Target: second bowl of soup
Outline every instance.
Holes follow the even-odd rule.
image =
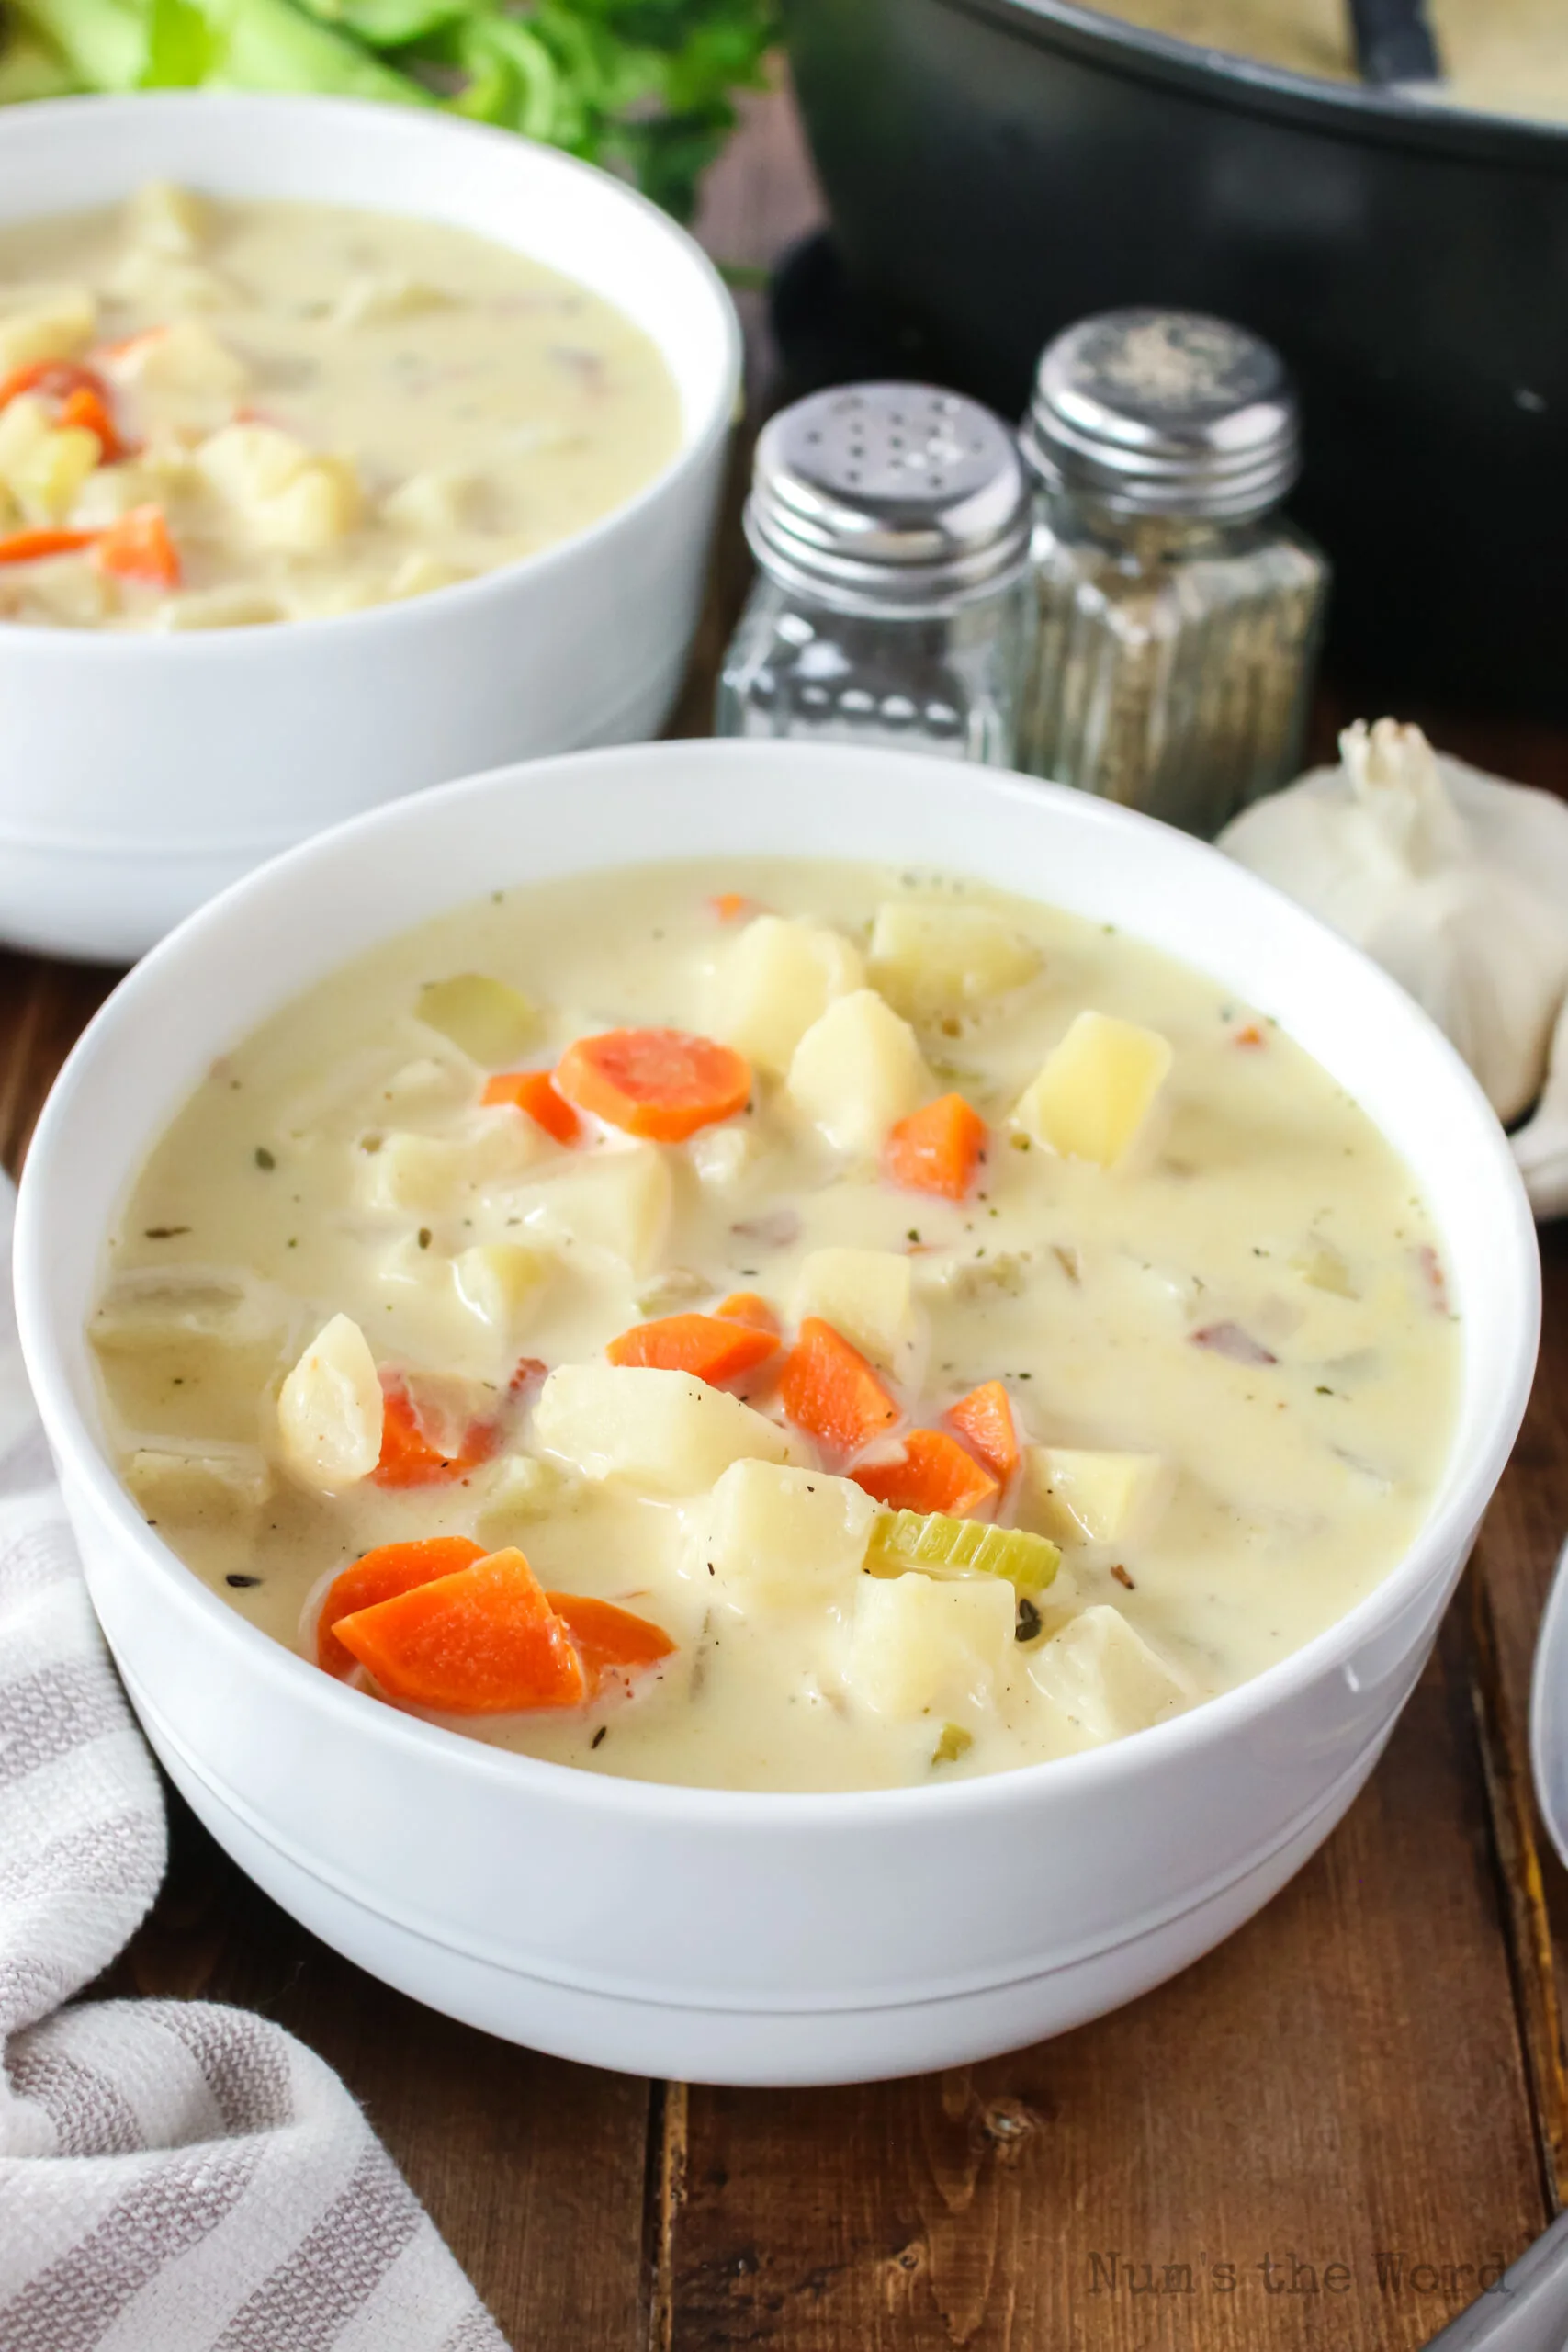
[[[946,2062],[1072,2022],[1169,1972],[1255,1908],[1326,1832],[1364,1779],[1420,1661],[1521,1409],[1535,1334],[1533,1236],[1496,1123],[1437,1035],[1372,968],[1204,848],[1068,794],[879,758],[728,745],[654,747],[457,786],[304,851],[190,927],[123,989],[62,1081],[25,1192],[21,1296],[29,1355],[110,1639],[159,1754],[245,1866],[324,1935],[440,2007],[576,2056],[739,2079],[822,2077]]]
[[[106,956],[130,955],[258,858],[352,810],[499,758],[656,732],[677,690],[694,619],[738,366],[734,315],[712,269],[683,232],[618,184],[549,150],[443,118],[335,102],[173,95],[19,109],[0,125],[0,696],[13,753],[0,794],[0,931],[21,943]]]

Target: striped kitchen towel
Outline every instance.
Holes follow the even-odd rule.
[[[323,2063],[277,2026],[244,2011],[195,2001],[72,2001],[117,1956],[153,1900],[165,1865],[165,1826],[158,1777],[101,1643],[20,1363],[7,1283],[0,1283],[0,2352],[505,2352],[502,2338],[344,2086]],[[8,1253],[12,1205],[8,1187],[0,1200],[0,1246]]]

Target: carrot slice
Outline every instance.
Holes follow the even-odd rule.
[[[20,530],[0,537],[0,564],[27,562],[77,550],[92,545],[99,535],[95,531],[40,526]]]
[[[993,1379],[977,1386],[949,1408],[946,1419],[973,1453],[998,1482],[1005,1483],[1018,1470],[1021,1456],[1010,1398],[1001,1382]]]
[[[682,1313],[634,1326],[610,1341],[605,1351],[612,1364],[680,1370],[713,1385],[734,1378],[750,1370],[774,1353],[780,1344],[776,1332],[759,1329],[731,1318],[697,1313]]]
[[[483,1105],[511,1104],[525,1113],[557,1141],[569,1147],[579,1139],[582,1127],[576,1113],[557,1090],[552,1072],[545,1070],[496,1073],[488,1080],[481,1097]]]
[[[581,1660],[591,1696],[615,1672],[634,1672],[656,1663],[673,1653],[676,1645],[658,1624],[608,1602],[592,1597],[548,1591],[545,1597],[565,1624]]]
[[[777,1334],[780,1328],[778,1318],[773,1307],[761,1295],[749,1291],[731,1293],[712,1310],[715,1316],[725,1320],[741,1323],[759,1331]]]
[[[572,1640],[520,1550],[507,1549],[339,1619],[334,1631],[341,1642],[392,1699],[448,1713],[480,1714],[577,1705],[587,1695],[588,1675]]]
[[[708,904],[719,922],[728,923],[737,921],[743,914],[753,909],[757,902],[747,894],[731,891],[715,894],[710,897]]]
[[[886,1136],[882,1157],[883,1174],[892,1182],[903,1188],[962,1200],[971,1184],[987,1140],[987,1125],[962,1095],[950,1092],[896,1124]]]
[[[802,1322],[797,1341],[786,1358],[779,1379],[779,1397],[787,1417],[807,1433],[842,1454],[852,1454],[895,1426],[901,1417],[898,1408],[867,1361],[836,1329],[820,1317],[808,1317]]]
[[[178,587],[182,575],[181,561],[161,510],[154,504],[145,504],[130,510],[105,530],[98,540],[96,560],[102,570],[110,575],[161,586]]]
[[[364,1555],[335,1577],[322,1602],[316,1628],[317,1662],[324,1670],[342,1679],[353,1672],[355,1657],[336,1636],[334,1627],[340,1619],[470,1566],[484,1556],[482,1546],[465,1537],[439,1537],[382,1545]]]
[[[113,462],[130,454],[129,446],[121,440],[107,403],[98,390],[91,384],[82,384],[73,390],[64,400],[59,412],[57,422],[61,427],[81,427],[92,432],[99,440],[102,461]]]
[[[500,1432],[483,1422],[472,1422],[465,1434],[461,1452],[454,1456],[443,1455],[425,1435],[406,1385],[399,1374],[383,1375],[384,1410],[381,1453],[371,1479],[379,1486],[395,1488],[461,1478],[495,1453]]]
[[[964,1516],[997,1498],[998,1484],[953,1438],[937,1430],[916,1428],[905,1441],[905,1457],[901,1462],[863,1465],[851,1474],[865,1491],[892,1509]]]
[[[56,357],[23,363],[0,379],[0,411],[22,394],[37,390],[54,398],[64,399],[79,390],[93,390],[107,405],[107,390],[101,377],[92,368]]]
[[[661,1142],[680,1142],[705,1126],[731,1118],[745,1107],[750,1090],[750,1069],[744,1058],[731,1048],[709,1038],[671,1029],[622,1029],[576,1040],[563,1054],[556,1073],[557,1088],[571,1103],[635,1136]]]

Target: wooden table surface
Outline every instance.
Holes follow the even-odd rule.
[[[1116,2015],[1038,2048],[939,2077],[807,2093],[735,2092],[630,2079],[540,2057],[446,2021],[359,1973],[276,1910],[175,1806],[175,1863],[156,1911],[103,1989],[214,1997],[263,2008],[342,2072],[519,2352],[684,2352],[744,2344],[791,2352],[1303,2352],[1304,2346],[1396,2352],[1422,2344],[1545,2226],[1568,2179],[1568,2091],[1560,2020],[1568,1939],[1568,1883],[1539,1828],[1526,1768],[1526,1709],[1533,1632],[1568,1512],[1568,1228],[1546,1237],[1546,1339],[1529,1419],[1434,1657],[1371,1783],[1324,1849],[1261,1916],[1190,1972]],[[787,98],[760,100],[713,181],[702,229],[721,260],[759,265],[813,220],[817,204]],[[16,1167],[53,1072],[113,976],[39,959],[0,956],[0,1139]],[[1455,749],[1508,774],[1568,790],[1568,734],[1423,715]],[[732,506],[679,731],[703,730],[714,669],[745,574]],[[767,366],[758,300],[745,296],[756,390]]]

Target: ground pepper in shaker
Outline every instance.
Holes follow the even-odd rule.
[[[1024,642],[1032,492],[1010,432],[985,408],[959,395],[919,384],[874,383],[817,393],[776,415],[761,434],[744,524],[759,575],[726,657],[716,704],[717,733],[909,749],[1004,766],[1015,763],[1017,699]]]
[[[1246,804],[1296,774],[1328,579],[1324,557],[1275,512],[1299,473],[1298,413],[1285,367],[1269,345],[1232,323],[1195,313],[1144,308],[1099,313],[1063,333],[1043,352],[1021,445],[1038,490],[1032,560],[1035,613],[1020,726],[1020,766],[1157,816],[1210,839]]]

